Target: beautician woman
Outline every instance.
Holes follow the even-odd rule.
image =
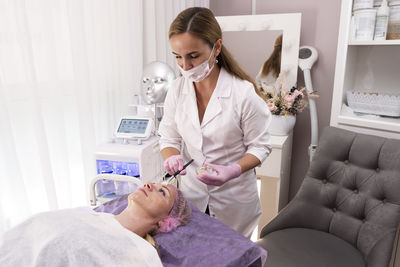
[[[271,119],[270,113],[265,103],[256,93],[252,79],[240,68],[231,55],[223,45],[221,29],[212,12],[206,8],[195,7],[184,10],[175,19],[170,26],[169,37],[171,48],[182,76],[176,79],[168,91],[164,105],[164,116],[159,128],[161,152],[164,159],[164,169],[172,175],[191,159],[195,161],[181,173],[182,177],[180,187],[186,197],[197,207],[249,238],[258,222],[261,212],[256,182],[255,167],[261,164],[271,151],[270,136],[267,130]],[[209,166],[216,172],[198,174],[197,168],[205,164]],[[251,46],[243,49],[245,54]]]

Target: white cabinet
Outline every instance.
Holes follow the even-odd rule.
[[[289,188],[290,170],[292,146],[292,133],[287,136],[271,136],[272,153],[271,153],[261,166],[256,168],[257,178],[261,181],[260,192],[260,198],[262,213],[258,227],[258,236],[263,227],[277,215],[278,211],[282,209],[288,203],[289,195]]]
[[[352,0],[342,0],[340,23],[335,74],[334,89],[332,98],[331,125],[355,131],[400,139],[400,118],[394,117],[389,117],[367,114],[354,113],[347,105],[347,97],[346,95],[348,91],[364,91],[375,92],[381,95],[400,95],[400,40],[366,41],[355,41],[350,38],[350,26],[352,11]],[[375,104],[373,101],[371,105]]]

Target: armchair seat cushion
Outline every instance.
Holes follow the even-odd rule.
[[[268,234],[256,242],[268,251],[268,257],[265,266],[272,267],[335,267],[363,267],[367,266],[360,252],[349,243],[331,234],[317,230],[301,228],[289,228],[281,230],[275,231]]]

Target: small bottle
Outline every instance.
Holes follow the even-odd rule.
[[[377,12],[374,40],[386,40],[387,31],[389,15],[389,8],[387,2],[387,0],[383,0],[382,3]]]
[[[196,170],[197,174],[199,175],[203,173],[206,173],[214,175],[216,174],[215,170],[210,167],[206,165],[201,165],[203,166],[199,166]]]

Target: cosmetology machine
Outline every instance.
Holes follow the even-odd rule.
[[[160,181],[163,173],[163,162],[158,143],[159,139],[157,134],[158,126],[163,114],[162,105],[171,82],[175,79],[175,74],[172,68],[163,62],[155,61],[146,65],[143,72],[140,93],[140,99],[130,106],[134,108],[131,115],[123,116],[118,123],[112,141],[98,146],[95,153],[97,176],[92,182],[91,188],[95,189],[95,199],[104,202],[109,200],[131,192],[138,186],[138,179],[142,182],[146,182],[150,181],[155,182]],[[111,175],[112,179],[106,179],[107,175]]]
[[[137,107],[137,112],[140,116],[144,112],[146,112],[142,115],[148,114],[149,107],[150,108],[153,115],[156,133],[157,132],[159,123],[161,121],[163,114],[163,106],[167,91],[170,86],[171,82],[176,78],[174,71],[170,66],[165,63],[157,61],[154,61],[144,67],[142,78],[142,84],[140,92],[141,100],[145,103],[140,103]]]
[[[304,75],[305,84],[307,91],[309,97],[308,98],[310,111],[311,127],[311,143],[309,147],[309,152],[310,162],[312,159],[318,144],[318,122],[316,106],[315,101],[313,97],[314,91],[312,86],[311,73],[311,69],[313,65],[318,59],[318,53],[316,49],[310,46],[301,46],[299,49],[299,68],[303,71]]]

